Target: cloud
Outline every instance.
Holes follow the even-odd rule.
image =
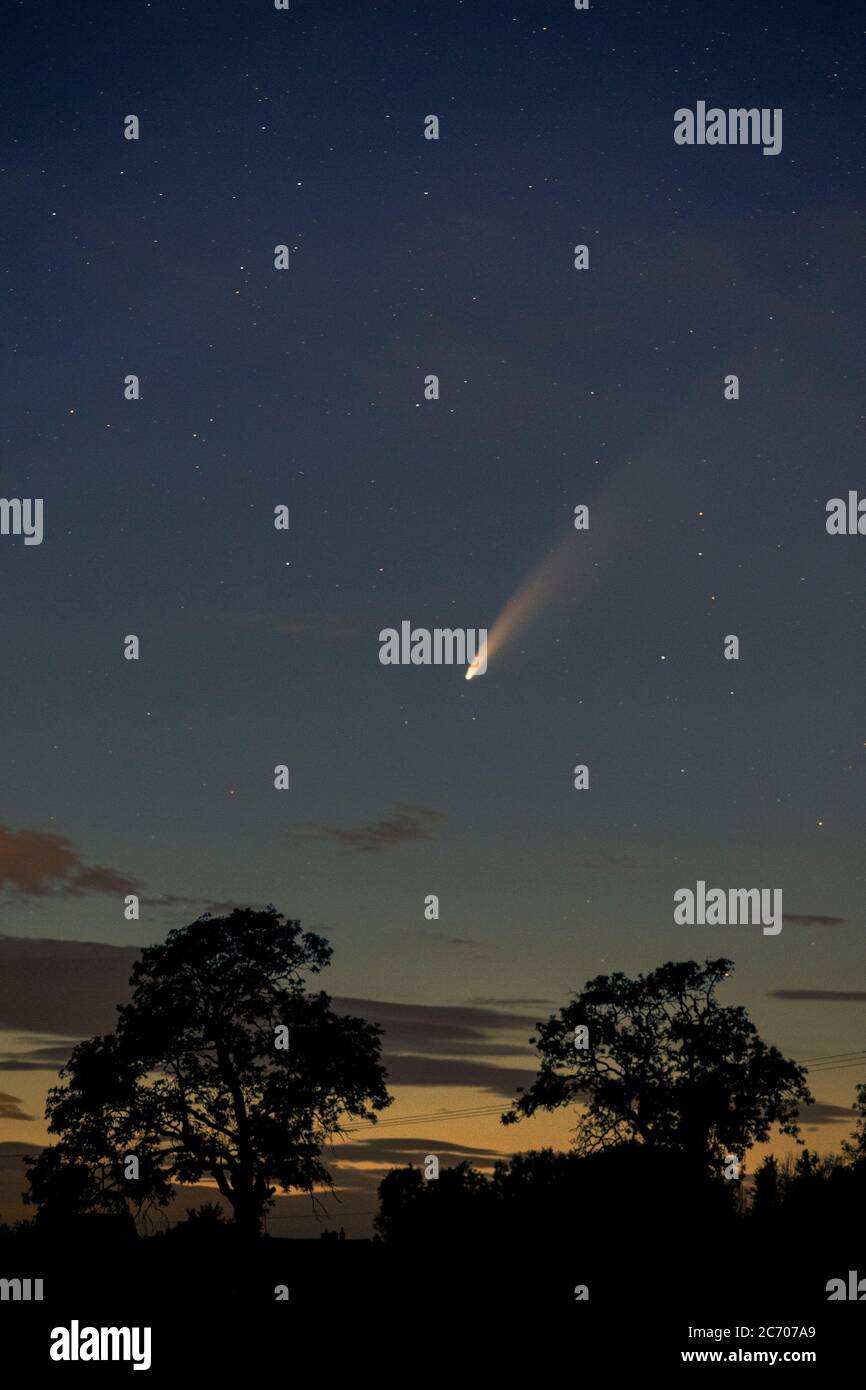
[[[0,935],[0,1029],[43,1036],[50,1028],[55,1039],[36,1036],[27,1050],[8,1052],[0,1070],[29,1071],[59,1068],[65,1061],[75,1039],[111,1031],[115,1025],[117,1006],[129,1001],[129,977],[140,952],[137,946],[114,946],[101,943],[21,938]],[[518,1065],[520,1057],[535,1058],[526,1041],[536,1022],[531,1015],[471,1005],[426,1005],[335,996],[331,1004],[336,1013],[356,1015],[379,1024],[383,1031],[383,1059],[393,1085],[469,1087],[510,1100],[517,1086],[530,1084],[535,1073]]]
[[[341,996],[332,998],[332,1007],[338,1012],[358,1015],[378,1024],[384,1029],[387,1043],[397,1051],[427,1051],[461,1054],[468,1042],[476,1043],[488,1040],[491,1034],[506,1031],[525,1034],[513,1051],[520,1052],[528,1034],[534,1031],[537,1023],[533,1016],[464,1005],[429,1005]]]
[[[87,893],[112,893],[121,895],[134,890],[138,886],[135,880],[110,868],[86,865],[68,838],[57,834],[32,830],[14,831],[0,825],[0,888],[25,897],[77,896]]]
[[[70,839],[56,833],[22,829],[17,831],[0,826],[0,891],[6,890],[12,902],[24,898],[38,899],[79,896],[89,893],[103,893],[123,896],[136,891],[142,904],[159,909],[187,908],[197,916],[206,909],[214,915],[225,915],[238,906],[253,907],[262,905],[167,894],[150,896],[140,892],[144,885],[134,878],[111,868],[86,864]]]
[[[861,990],[841,991],[814,989],[781,989],[770,992],[770,997],[789,1000],[840,1002],[866,1002],[866,991]]]
[[[427,1155],[433,1154],[439,1158],[441,1167],[455,1166],[464,1160],[479,1169],[491,1171],[496,1160],[506,1158],[510,1155],[495,1149],[454,1143],[439,1135],[431,1138],[401,1138],[385,1136],[368,1139],[335,1143],[325,1148],[322,1157],[338,1192],[354,1198],[368,1194],[374,1199],[383,1175],[393,1167],[419,1166]],[[362,1168],[359,1164],[376,1165]],[[336,1207],[333,1214],[340,1215]]]
[[[352,851],[364,853],[376,853],[405,844],[432,838],[430,832],[435,823],[444,819],[444,813],[427,808],[397,802],[392,816],[371,824],[348,828],[313,825],[303,827],[303,833],[319,838],[329,839]]]
[[[813,1126],[821,1124],[829,1124],[850,1123],[854,1117],[854,1112],[852,1108],[824,1102],[816,1101],[813,1105],[800,1107],[800,1122]]]
[[[45,1070],[56,1071],[66,1063],[73,1048],[78,1039],[72,1039],[65,1043],[44,1047],[28,1049],[22,1053],[12,1054],[7,1053],[0,1060],[0,1072],[8,1072],[41,1071]]]
[[[847,919],[834,916],[811,914],[799,914],[783,913],[783,923],[807,926],[833,926],[845,924]]]
[[[479,1165],[492,1166],[493,1161],[509,1156],[499,1150],[458,1144],[438,1136],[434,1138],[410,1138],[382,1137],[332,1144],[324,1150],[323,1159],[326,1165],[340,1166],[347,1163],[374,1163],[382,1169],[404,1165],[430,1154],[452,1157],[456,1162],[469,1161]]]
[[[384,1057],[389,1083],[393,1085],[444,1087],[467,1087],[484,1091],[492,1095],[512,1100],[518,1088],[527,1088],[534,1081],[536,1073],[530,1070],[504,1067],[473,1060],[434,1058],[419,1056],[387,1053]]]
[[[466,1001],[469,1005],[515,1007],[540,1005],[541,1006],[555,1006],[555,1001],[543,998],[510,998],[478,997]]]
[[[439,932],[426,928],[405,929],[402,933],[404,937],[416,940],[420,938],[438,946],[460,947],[476,946],[482,944],[475,939],[452,936],[446,936]]]
[[[0,1029],[41,1034],[50,1029],[56,1036],[79,1038],[109,1031],[115,1026],[117,1005],[127,1002],[130,993],[128,984],[133,965],[140,955],[139,947],[64,940],[14,937],[0,934]]]
[[[513,1066],[503,1066],[482,1059],[501,1057],[534,1056],[525,1039],[535,1027],[535,1020],[529,1016],[462,1005],[421,1005],[335,996],[331,1003],[336,1012],[359,1015],[383,1028],[383,1059],[390,1085],[472,1088],[511,1100],[518,1085],[525,1087],[533,1081],[536,1072]],[[496,1037],[504,1032],[523,1034],[507,1042]]]
[[[0,1029],[11,1031],[75,1039],[113,1028],[117,1005],[129,1000],[128,980],[141,949],[135,945],[118,946],[97,942],[19,937],[0,933]],[[532,1016],[466,1005],[430,1005],[335,996],[332,1007],[339,1012],[357,1014],[385,1027],[396,1051],[435,1050],[459,1053],[503,1030],[531,1032],[536,1025]],[[38,1038],[43,1045],[58,1045],[46,1036]]]
[[[20,1098],[0,1091],[0,1120],[32,1121],[34,1117],[20,1110]]]

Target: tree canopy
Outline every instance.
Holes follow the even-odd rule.
[[[507,1124],[539,1111],[571,1104],[585,1106],[576,1123],[575,1146],[581,1154],[630,1140],[686,1156],[697,1167],[716,1172],[727,1154],[741,1157],[753,1143],[766,1140],[773,1126],[796,1138],[799,1106],[812,1102],[804,1069],[761,1039],[742,1006],[721,1006],[715,996],[716,987],[734,970],[732,962],[723,958],[704,962],[670,962],[632,980],[620,972],[595,977],[555,1016],[540,1024],[532,1040],[542,1059],[537,1078],[502,1117]],[[576,1046],[576,1029],[587,1028],[586,1047]]]
[[[320,1156],[322,1146],[340,1131],[344,1116],[371,1119],[390,1102],[380,1061],[380,1028],[362,1019],[333,1013],[326,993],[305,993],[305,978],[326,968],[332,953],[327,942],[269,907],[263,910],[236,909],[226,917],[204,916],[143,951],[133,970],[131,1002],[120,1008],[116,1031],[78,1044],[46,1103],[49,1129],[60,1138],[29,1167],[30,1199],[47,1217],[57,1212],[115,1211],[169,1202],[173,1183],[194,1183],[210,1177],[233,1210],[235,1224],[245,1232],[256,1233],[277,1189],[309,1191],[331,1182]],[[138,1178],[127,1177],[129,1155],[138,1159]]]

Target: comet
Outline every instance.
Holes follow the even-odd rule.
[[[646,553],[653,536],[666,533],[672,500],[691,484],[690,460],[703,436],[703,398],[695,394],[636,445],[634,453],[593,492],[591,532],[588,514],[578,526],[577,514],[590,511],[584,503],[574,507],[574,529],[554,541],[508,599],[489,631],[486,646],[487,657],[497,657],[525,627],[558,599],[598,593],[603,570],[612,571],[611,561],[633,565]],[[464,677],[471,681],[478,673],[470,662]],[[844,527],[844,500],[838,499],[837,511]],[[591,476],[579,485],[583,491]],[[855,529],[849,515],[849,533]]]
[[[484,648],[467,667],[465,678],[468,682],[482,673],[490,657],[501,651],[551,600],[571,586],[582,554],[570,533],[552,548],[531,571],[508,600],[489,631]]]

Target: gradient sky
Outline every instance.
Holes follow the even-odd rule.
[[[648,970],[665,960],[730,955],[737,965],[722,1000],[745,1004],[763,1035],[796,1059],[825,1058],[810,1144],[838,1148],[863,1062],[837,1056],[864,1050],[864,538],[826,535],[826,500],[866,486],[863,459],[862,19],[848,3],[679,4],[407,3],[154,3],[75,5],[11,3],[4,30],[0,383],[4,496],[45,498],[44,544],[0,536],[4,684],[0,800],[1,1142],[43,1143],[42,1105],[66,1039],[109,1024],[133,952],[214,904],[272,902],[335,946],[323,988],[384,1020],[396,1100],[387,1118],[502,1103],[531,1063],[531,1028],[598,972]],[[453,668],[381,666],[378,631],[394,625],[489,627],[524,578],[556,545],[572,543],[576,562],[544,609],[471,685]],[[565,1115],[503,1129],[494,1115],[382,1129],[379,1161],[404,1162],[391,1140],[443,1155],[455,1144],[481,1156],[568,1139]],[[783,151],[676,146],[673,112],[696,104],[783,108]],[[783,888],[785,928],[674,926],[673,892],[701,878],[713,886]],[[125,891],[143,894],[141,922],[123,921]],[[125,634],[140,636],[141,661],[122,660]],[[722,659],[725,634],[740,636],[740,662]],[[590,790],[572,789],[575,763],[590,765]],[[128,372],[141,376],[141,401],[122,398]],[[291,247],[291,270],[273,270],[275,244]],[[574,244],[590,246],[590,271],[574,271]],[[591,507],[589,532],[571,528],[577,503]],[[742,399],[724,401],[723,378],[738,373]],[[290,766],[291,790],[273,790],[275,764]],[[441,400],[423,400],[426,374],[440,375]],[[291,530],[273,530],[276,504],[291,507]],[[122,139],[127,113],[141,119],[140,141]],[[442,122],[439,142],[422,138],[429,113]],[[440,921],[423,919],[429,893],[440,895]]]

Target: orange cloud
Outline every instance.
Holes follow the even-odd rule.
[[[86,865],[68,838],[57,834],[32,830],[14,831],[0,825],[0,888],[26,896],[39,897],[55,895],[76,896],[91,892],[122,894],[133,890],[138,886],[137,881],[110,868]]]
[[[0,1092],[0,1119],[9,1120],[30,1121],[34,1117],[23,1112],[20,1108],[19,1098],[6,1093]]]

